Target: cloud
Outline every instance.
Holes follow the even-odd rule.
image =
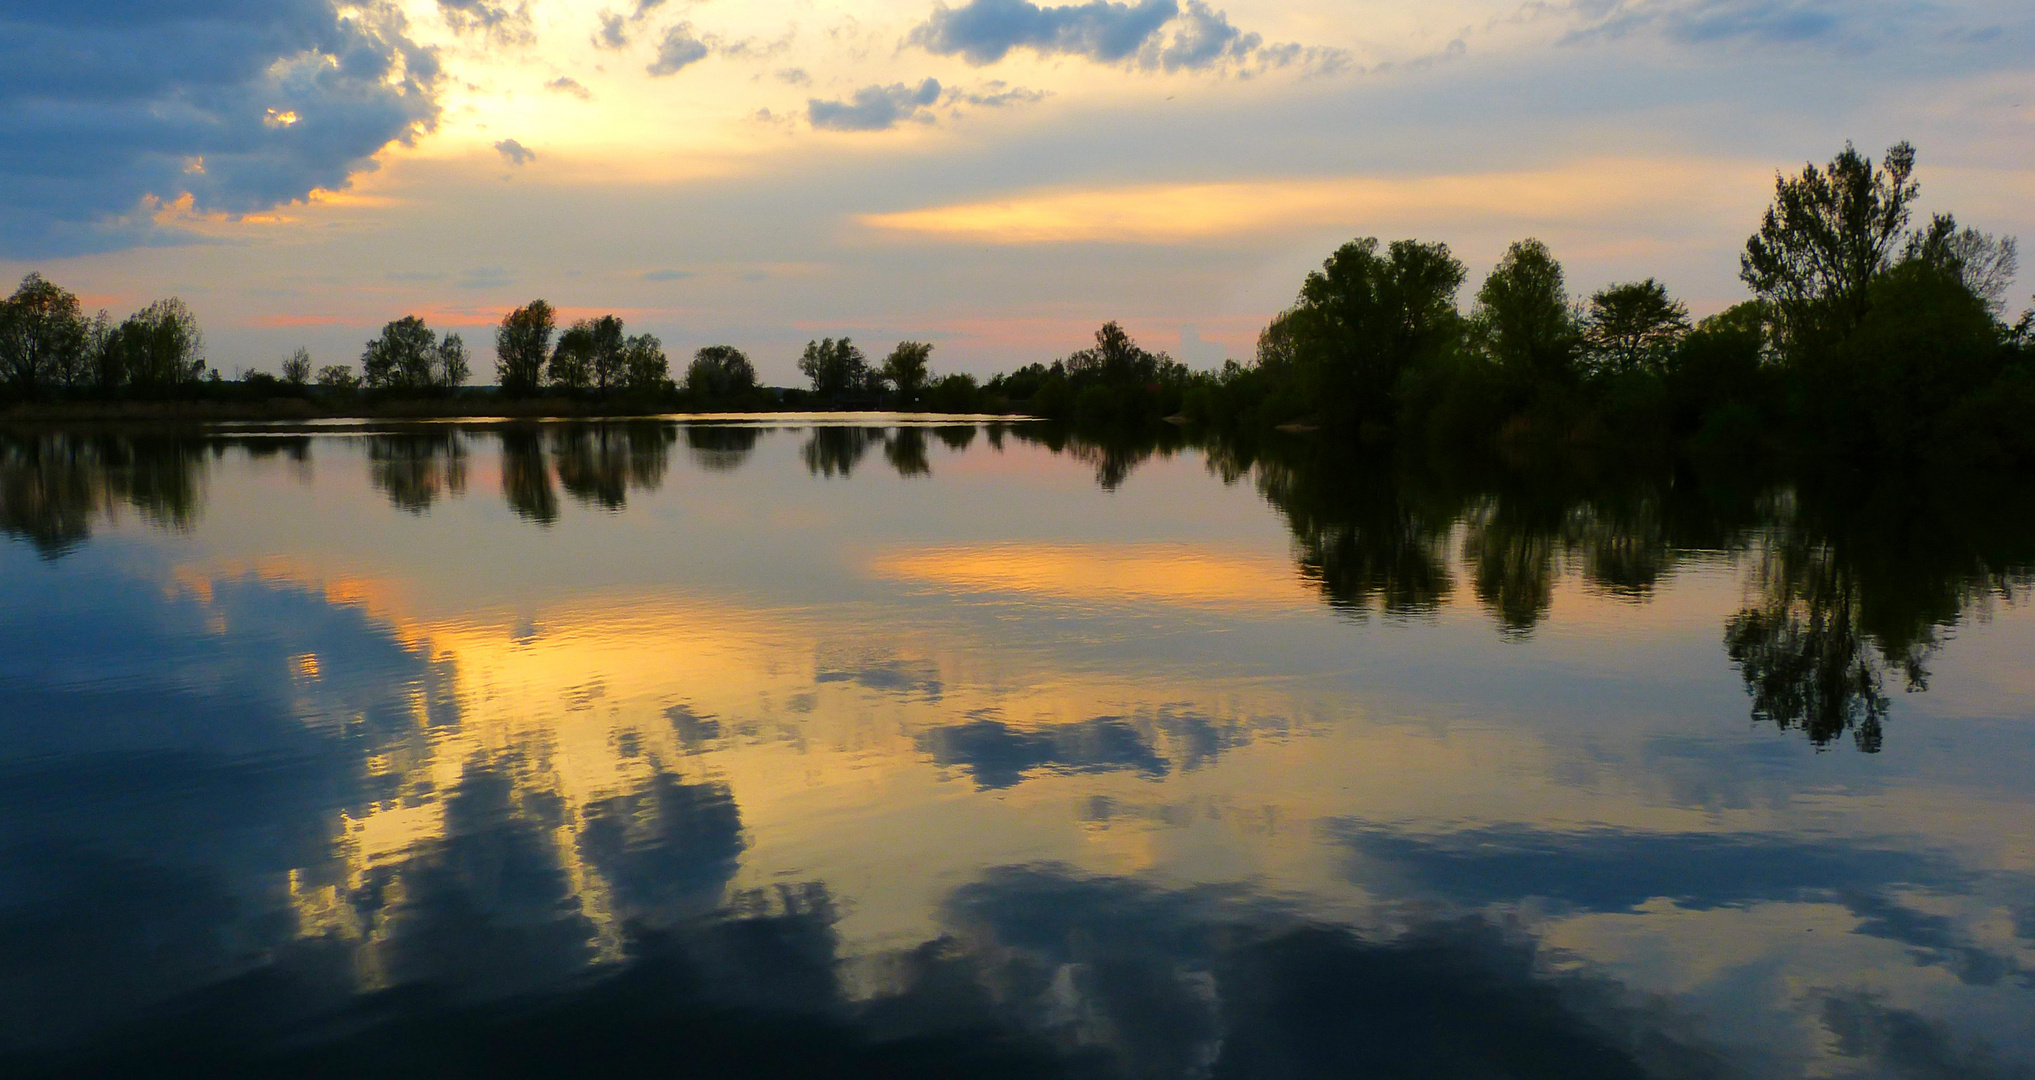
[[[778,80],[790,85],[809,86],[812,81],[809,75],[803,68],[793,67],[778,70],[774,74]]]
[[[942,88],[936,79],[928,78],[915,88],[896,83],[888,86],[872,85],[856,91],[848,101],[808,99],[808,119],[814,128],[841,131],[877,131],[890,129],[905,121],[930,122],[932,118],[927,109],[939,100]]]
[[[1000,80],[993,80],[973,90],[950,88],[946,91],[943,101],[951,105],[963,104],[989,108],[998,108],[1013,105],[1037,103],[1049,96],[1051,92],[1011,86]]]
[[[1585,18],[1587,24],[1562,38],[1564,44],[1596,37],[1616,38],[1650,28],[1679,45],[1737,41],[1784,45],[1847,38],[1860,34],[1883,33],[1919,7],[1905,2],[1850,3],[1838,4],[1820,0],[1616,0],[1610,3],[1573,3],[1568,10]]]
[[[503,288],[513,283],[514,279],[506,269],[498,267],[477,267],[463,272],[455,284],[457,288],[482,290]]]
[[[1012,49],[1027,48],[1042,56],[1075,55],[1100,63],[1166,71],[1235,68],[1245,73],[1299,64],[1327,73],[1350,66],[1347,52],[1288,44],[1267,46],[1260,35],[1241,31],[1202,0],[1186,0],[1184,10],[1178,0],[1142,0],[1134,5],[1097,0],[1081,5],[1042,7],[1026,0],[972,0],[958,9],[939,4],[929,19],[911,31],[906,41],[938,55],[960,55],[977,67],[1001,61]]]
[[[536,157],[535,153],[524,146],[514,139],[506,139],[494,143],[493,147],[513,166],[522,166],[527,164]]]
[[[977,67],[999,61],[1013,48],[1027,47],[1044,56],[1060,53],[1084,56],[1100,62],[1117,62],[1132,56],[1164,25],[1180,13],[1175,0],[1142,0],[1135,6],[1098,0],[1082,5],[1044,8],[1025,0],[972,0],[958,10],[939,4],[928,21],[912,30],[907,41],[939,55],[961,55]]]
[[[919,736],[918,747],[941,766],[967,769],[981,790],[1014,787],[1032,772],[1087,773],[1130,771],[1151,778],[1166,776],[1171,766],[1135,728],[1120,718],[1106,716],[1032,731],[1022,730],[993,719],[979,718],[967,723],[936,728]]]
[[[375,153],[435,127],[440,69],[436,54],[407,38],[401,16],[389,8],[339,10],[331,0],[276,0],[272,3],[223,5],[194,13],[188,5],[123,6],[31,5],[12,8],[0,46],[0,167],[0,250],[15,256],[78,253],[174,240],[178,236],[153,220],[165,208],[178,204],[194,214],[245,214],[302,199],[315,189],[342,190],[356,173],[373,169]]]
[[[708,56],[712,50],[711,43],[696,36],[690,23],[682,22],[667,29],[659,45],[657,59],[645,69],[653,76],[671,75]]]
[[[622,16],[609,12],[602,12],[599,16],[599,27],[594,38],[594,43],[597,47],[609,49],[620,49],[626,47],[630,42],[626,19]]]
[[[562,76],[544,83],[547,89],[572,95],[583,100],[589,100],[592,94],[585,86],[571,77]]]
[[[642,280],[654,282],[665,282],[681,280],[695,276],[693,272],[674,269],[661,269],[645,272],[642,276]]]
[[[506,4],[482,0],[437,0],[440,13],[447,25],[457,33],[477,33],[493,44],[506,46],[527,45],[534,43],[527,3],[518,3],[512,11]]]

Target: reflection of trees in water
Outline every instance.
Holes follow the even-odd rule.
[[[884,447],[885,458],[900,477],[929,476],[931,471],[928,455],[928,445],[925,430],[914,427],[903,427],[896,430],[886,441]]]
[[[836,426],[820,426],[812,429],[806,442],[801,448],[801,457],[810,474],[829,478],[848,478],[870,448],[882,440],[882,429]]]
[[[1120,488],[1138,467],[1155,457],[1170,459],[1186,445],[1186,439],[1179,429],[1168,425],[1158,429],[1106,429],[1098,431],[1073,431],[1053,424],[1019,424],[1006,428],[992,426],[989,434],[991,444],[1000,450],[1004,433],[1022,442],[1042,446],[1057,454],[1064,454],[1094,467],[1097,486],[1112,492]]]
[[[949,450],[957,452],[965,451],[972,443],[977,435],[977,426],[972,424],[943,426],[932,429],[934,434]]]
[[[1895,673],[1910,693],[1927,689],[1927,661],[1949,631],[1975,607],[1984,610],[1994,598],[2009,598],[2035,585],[2035,499],[2023,484],[1895,475],[1868,482],[1854,477],[1811,476],[1775,503],[1756,578],[1758,599],[1728,622],[1724,642],[1752,697],[1754,717],[1803,731],[1817,747],[1826,745],[1848,732],[1867,753],[1881,748],[1889,705],[1884,686]]]
[[[605,422],[559,426],[553,430],[552,450],[560,486],[584,504],[613,510],[623,508],[630,490],[657,491],[668,471],[670,447],[678,437],[673,425],[657,422]]]
[[[211,457],[202,441],[175,437],[84,436],[67,434],[9,436],[0,440],[0,533],[26,540],[46,557],[62,556],[89,538],[96,519],[112,517],[122,505],[133,507],[146,522],[178,531],[195,525],[203,499],[204,474]],[[214,442],[215,450],[223,449],[225,442]]]
[[[559,513],[558,498],[546,460],[540,432],[529,428],[511,428],[500,431],[502,483],[505,501],[517,515],[547,526],[558,519]]]
[[[722,472],[733,471],[746,461],[753,452],[760,438],[760,429],[753,425],[711,425],[689,424],[684,429],[686,441],[694,462],[703,469]]]
[[[465,490],[467,463],[466,436],[457,430],[371,434],[365,437],[370,483],[385,492],[394,506],[414,514],[422,514],[443,496],[462,496]]]

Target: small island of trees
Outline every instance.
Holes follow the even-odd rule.
[[[1089,427],[1175,422],[1219,432],[1292,431],[1355,443],[1492,448],[1639,446],[1698,452],[1780,450],[2035,465],[2035,312],[2005,322],[2007,291],[2018,269],[2015,242],[1965,227],[1945,213],[1916,225],[1915,151],[1902,142],[1876,162],[1849,146],[1827,164],[1776,177],[1775,197],[1740,257],[1749,299],[1700,321],[1652,277],[1573,298],[1555,253],[1534,238],[1514,243],[1464,306],[1465,267],[1443,242],[1359,238],[1336,249],[1260,335],[1254,358],[1201,372],[1139,346],[1116,321],[1103,325],[1090,346],[978,382],[966,373],[934,374],[931,343],[905,340],[874,363],[848,337],[811,340],[797,361],[806,388],[762,387],[750,358],[730,344],[700,347],[677,377],[657,336],[629,333],[615,314],[561,323],[554,307],[539,299],[509,311],[495,330],[495,387],[467,387],[474,363],[461,334],[439,335],[414,314],[389,322],[352,364],[316,365],[302,348],[281,363],[279,376],[256,371],[225,380],[207,361],[197,320],[179,299],[158,300],[116,323],[106,311],[87,317],[76,296],[32,272],[0,306],[0,390],[13,416],[90,416],[112,404],[192,402],[194,413],[296,415],[644,413],[705,410],[864,409],[1018,413]]]

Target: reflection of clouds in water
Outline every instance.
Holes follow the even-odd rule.
[[[1070,774],[1130,771],[1151,779],[1164,778],[1177,767],[1188,772],[1214,761],[1221,753],[1250,741],[1250,726],[1234,720],[1226,721],[1168,705],[1129,716],[1102,716],[1026,729],[1005,722],[989,710],[976,710],[965,723],[935,727],[916,736],[916,747],[940,767],[966,769],[981,789],[1008,788],[1037,772]],[[1258,724],[1283,729],[1283,723]]]
[[[815,649],[814,683],[852,683],[869,689],[939,701],[942,691],[938,665],[931,659],[902,657],[892,650],[876,645],[840,642],[821,642]]]

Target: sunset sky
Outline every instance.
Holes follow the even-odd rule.
[[[849,334],[873,354],[906,337],[935,342],[934,369],[985,373],[1077,349],[1103,319],[1121,319],[1143,343],[1201,367],[1250,354],[1257,331],[1333,247],[1357,235],[1447,240],[1479,279],[1509,241],[1535,235],[1552,245],[1578,294],[1624,278],[1659,276],[1700,315],[1741,299],[1736,256],[1782,169],[1829,158],[1849,139],[1874,155],[1899,138],[1918,145],[1923,204],[1990,232],[2035,236],[2035,9],[2024,0],[1401,0],[1166,0],[1039,7],[1028,0],[808,2],[804,0],[420,0],[366,6],[318,0],[0,2],[0,272],[40,271],[118,317],[160,295],[182,295],[199,315],[216,368],[273,370],[299,344],[321,363],[352,362],[380,324],[410,312],[468,336],[482,381],[492,381],[491,325],[510,307],[543,296],[572,316],[610,311],[661,337],[675,360],[717,341],[749,349],[766,381],[795,382],[793,358],[808,337]],[[2011,308],[2025,306],[2034,274],[2022,273]]]

